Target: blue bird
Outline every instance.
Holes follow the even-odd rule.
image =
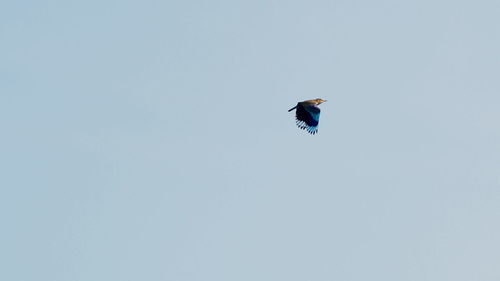
[[[299,103],[294,107],[287,111],[289,112],[296,109],[296,123],[298,127],[305,130],[309,133],[313,135],[318,132],[318,126],[320,114],[320,109],[318,105],[327,101],[319,98],[316,99],[303,101]]]

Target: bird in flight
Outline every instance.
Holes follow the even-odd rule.
[[[320,109],[318,105],[327,101],[319,98],[316,99],[303,101],[299,103],[294,107],[287,111],[289,112],[296,109],[296,123],[298,127],[305,130],[309,133],[313,135],[318,132],[318,126],[320,114]]]

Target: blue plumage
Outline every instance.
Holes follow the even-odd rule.
[[[305,130],[309,133],[314,135],[318,132],[318,128],[320,113],[320,108],[316,106],[326,101],[318,98],[314,100],[309,100],[300,102],[293,108],[288,111],[296,109],[296,123],[298,127]]]

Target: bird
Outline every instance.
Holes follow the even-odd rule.
[[[322,99],[318,98],[317,99],[307,100],[300,102],[298,102],[296,106],[288,110],[288,112],[292,111],[292,110],[296,109],[296,123],[299,128],[305,130],[309,133],[313,135],[318,132],[318,126],[320,114],[320,108],[317,106],[327,101]]]

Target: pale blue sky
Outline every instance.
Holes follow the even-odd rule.
[[[115,281],[132,280],[202,281],[334,281],[445,281],[499,281],[500,271],[500,2],[492,0],[462,1],[367,1],[11,1],[0,3],[0,124],[2,128],[0,194],[0,279],[12,281]],[[319,97],[330,101],[322,105],[319,135],[312,136],[296,128],[293,114],[286,111],[299,101]]]

